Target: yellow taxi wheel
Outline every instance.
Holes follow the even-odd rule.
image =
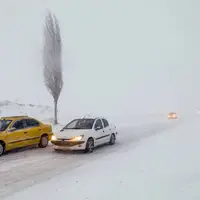
[[[39,145],[40,148],[44,148],[48,146],[48,136],[46,135],[45,135],[41,136],[41,137]]]
[[[5,145],[2,143],[0,143],[0,156],[3,155],[5,149]]]

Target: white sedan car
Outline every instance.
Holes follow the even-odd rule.
[[[117,131],[115,126],[110,125],[106,119],[102,118],[83,118],[81,119],[75,119],[68,123],[63,129],[56,133],[52,136],[51,142],[53,145],[54,150],[83,150],[85,153],[88,152],[90,153],[93,152],[94,148],[100,145],[107,144],[113,145],[115,143],[117,135]]]

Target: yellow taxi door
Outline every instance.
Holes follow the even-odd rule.
[[[39,122],[34,119],[30,119],[32,118],[28,119],[25,119],[26,129],[25,128],[26,132],[26,137],[28,145],[30,145],[39,144],[40,140],[41,132],[42,134],[42,129]]]
[[[23,147],[27,145],[25,129],[24,122],[24,120],[17,120],[19,121],[15,121],[7,131],[6,136],[7,150],[13,149],[16,148]]]

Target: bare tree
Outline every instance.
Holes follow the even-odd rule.
[[[57,19],[54,14],[48,12],[45,19],[44,32],[44,50],[43,54],[44,68],[44,82],[47,89],[53,98],[54,102],[54,124],[58,124],[57,115],[57,109],[58,101],[63,85],[62,64],[62,43],[60,34],[60,30],[59,23]]]

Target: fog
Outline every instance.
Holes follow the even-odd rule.
[[[43,27],[46,8],[50,9],[57,17],[60,23],[61,32],[63,43],[63,60],[64,86],[59,100],[59,108],[68,113],[79,115],[91,113],[98,115],[118,116],[123,115],[129,116],[134,113],[163,113],[172,111],[185,112],[193,111],[199,106],[200,98],[200,21],[200,2],[196,0],[142,0],[138,1],[124,0],[50,0],[16,0],[1,1],[0,12],[0,22],[1,26],[0,37],[0,49],[1,57],[0,61],[1,77],[1,100],[16,100],[20,102],[52,105],[52,99],[43,84],[43,64],[42,60],[43,38]]]

